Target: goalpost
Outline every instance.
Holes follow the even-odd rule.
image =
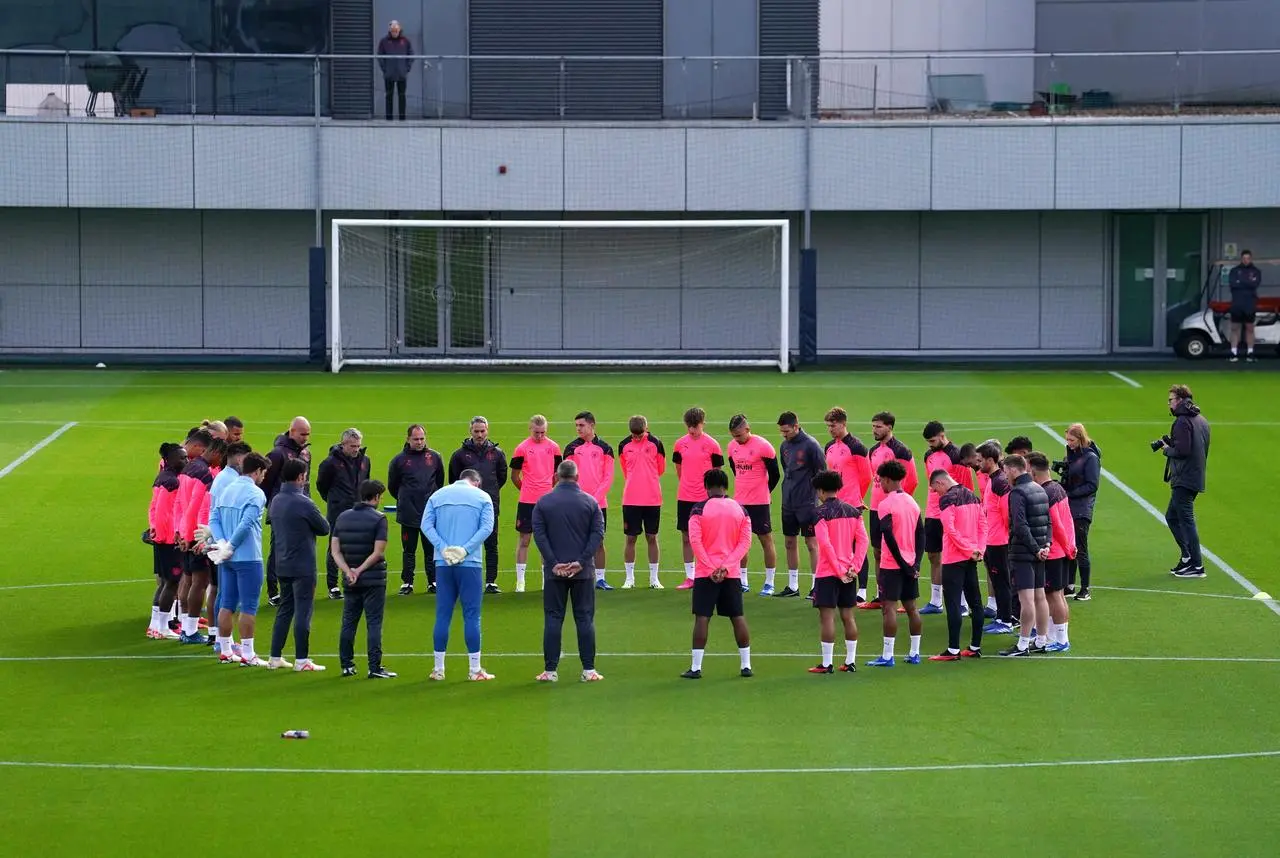
[[[337,374],[344,366],[683,367],[772,367],[789,372],[791,339],[791,274],[790,225],[786,219],[656,220],[551,220],[333,219],[330,243],[330,369]]]

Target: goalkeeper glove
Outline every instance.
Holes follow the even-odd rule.
[[[218,541],[208,552],[209,559],[216,564],[220,565],[230,558],[235,551],[226,539]]]
[[[442,552],[446,561],[450,565],[457,565],[466,559],[467,553],[462,547],[456,546],[449,546]]]

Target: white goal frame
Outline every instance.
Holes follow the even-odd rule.
[[[494,366],[521,367],[636,367],[717,368],[770,367],[787,374],[790,363],[790,291],[791,285],[790,222],[786,219],[594,220],[515,220],[379,219],[335,218],[331,223],[330,262],[330,370],[336,374],[345,366],[416,367],[438,366],[443,367]],[[660,229],[779,228],[780,286],[779,324],[780,336],[778,357],[769,359],[719,359],[643,358],[629,359],[484,357],[476,356],[361,358],[345,358],[343,354],[340,302],[341,288],[341,230],[346,227],[424,228],[428,229],[489,228],[504,229]]]

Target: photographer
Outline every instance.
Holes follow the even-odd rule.
[[[1069,562],[1067,595],[1075,589],[1077,568],[1079,572],[1080,587],[1073,598],[1078,601],[1090,601],[1091,563],[1088,548],[1088,539],[1101,473],[1099,448],[1090,439],[1083,424],[1075,423],[1066,430],[1066,459],[1052,465],[1060,477],[1067,494],[1071,516],[1073,520],[1077,552],[1076,557]]]
[[[1175,385],[1169,389],[1168,406],[1175,419],[1168,435],[1151,443],[1152,450],[1162,452],[1166,458],[1164,479],[1171,487],[1171,497],[1166,513],[1166,522],[1181,551],[1180,561],[1171,571],[1175,576],[1185,578],[1205,578],[1194,508],[1197,496],[1205,490],[1207,465],[1210,443],[1210,425],[1193,401],[1191,389],[1185,385]]]

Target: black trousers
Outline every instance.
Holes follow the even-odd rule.
[[[594,574],[586,577],[564,578],[546,575],[544,582],[544,661],[547,672],[557,670],[562,648],[562,630],[567,604],[571,601],[576,626],[579,652],[583,670],[593,670],[596,648],[594,623],[595,593]]]
[[[1068,585],[1074,587],[1077,579],[1077,568],[1079,572],[1079,580],[1081,589],[1089,589],[1091,580],[1091,563],[1088,545],[1088,537],[1092,520],[1080,518],[1073,519],[1077,551],[1076,557],[1068,562]]]
[[[366,635],[369,670],[375,670],[381,667],[382,651],[382,632],[386,593],[385,584],[366,587],[348,587],[345,591],[339,649],[340,662],[343,668],[354,666],[354,643],[362,613],[367,621]]]
[[[495,507],[494,529],[484,543],[485,571],[486,569],[485,579],[487,585],[497,582],[499,561],[498,548],[499,516]]]
[[[276,574],[275,537],[275,531],[272,527],[269,541],[268,552],[265,571],[266,575],[268,594],[269,598],[273,598],[279,594],[279,582]]]
[[[1182,487],[1173,487],[1166,513],[1166,521],[1170,531],[1179,547],[1183,558],[1190,558],[1190,564],[1195,567],[1203,566],[1194,506],[1198,493]]]
[[[865,590],[868,588],[871,553],[868,553],[858,575],[857,588]]]
[[[325,558],[326,564],[326,586],[329,591],[339,586],[340,572],[332,555],[332,536],[337,518],[350,507],[339,507],[329,506],[326,516],[331,534],[326,544]]]
[[[406,80],[384,79],[385,95],[385,117],[388,121],[393,119],[393,95],[398,94],[398,99],[397,103],[400,121],[405,118],[406,108]]]
[[[942,565],[942,583],[948,630],[948,648],[960,649],[960,636],[963,623],[961,601],[962,593],[970,606],[971,634],[971,648],[976,649],[981,647],[984,621],[976,560],[969,560],[958,563]]]
[[[296,660],[309,658],[309,640],[317,581],[315,575],[305,577],[286,577],[280,579],[282,600],[273,622],[271,642],[271,658],[281,658],[292,621]]]
[[[1008,545],[1002,546],[990,546],[986,549],[984,561],[992,582],[992,594],[996,601],[996,620],[1012,625],[1014,618],[1014,599],[1008,563]]]
[[[413,585],[417,561],[417,547],[420,541],[423,549],[425,573],[429,584],[433,586],[436,582],[436,572],[434,548],[430,542],[421,531],[419,527],[407,525],[401,525],[401,537],[403,556],[401,579],[404,584]]]

